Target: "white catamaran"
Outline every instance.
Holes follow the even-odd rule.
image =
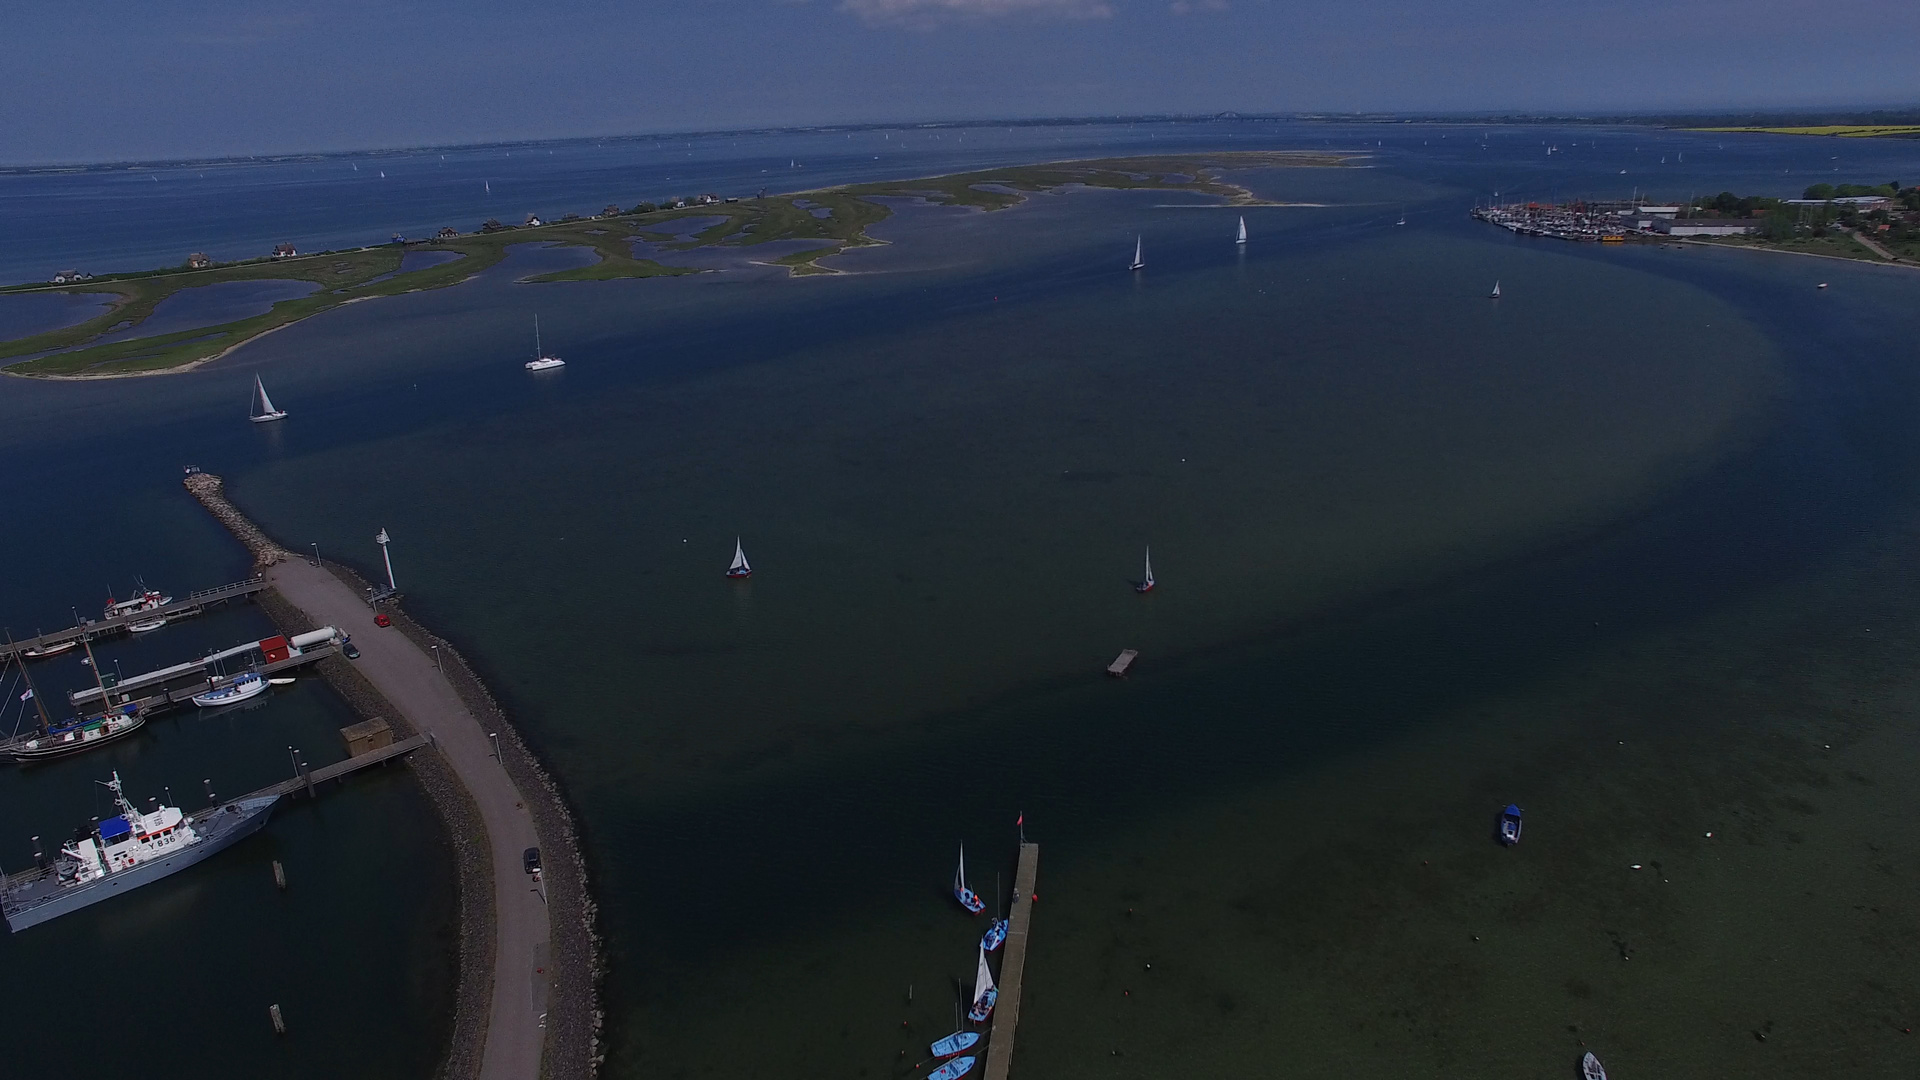
[[[1248,233],[1244,216],[1239,218],[1238,231],[1236,243],[1242,245],[1248,243]]]
[[[1145,265],[1143,255],[1143,241],[1141,237],[1137,236],[1136,241],[1136,251],[1132,261],[1127,269],[1135,271],[1143,269]]]
[[[525,363],[525,368],[530,371],[539,371],[557,368],[565,366],[565,361],[559,358],[551,356],[545,354],[540,345],[540,337],[537,313],[535,317],[536,343],[536,358]]]
[[[284,410],[276,409],[269,397],[258,375],[256,375],[254,396],[250,406],[250,420],[255,423],[263,423],[275,421],[285,418],[289,414]]]

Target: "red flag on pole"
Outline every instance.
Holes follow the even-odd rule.
[[[1016,825],[1019,826],[1024,824],[1024,812],[1022,811],[1017,818]]]

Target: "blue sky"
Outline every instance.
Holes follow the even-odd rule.
[[[873,0],[693,0],[671,5],[585,0],[503,3],[492,0],[172,0],[164,4],[108,0],[88,5],[10,4],[0,45],[0,162],[111,160],[838,122],[1179,112],[1341,110],[1593,110],[1920,104],[1920,0]]]

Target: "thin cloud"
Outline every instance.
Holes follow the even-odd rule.
[[[919,27],[928,27],[944,22],[962,19],[971,20],[1018,16],[1076,19],[1097,19],[1110,17],[1114,10],[1105,0],[842,0],[840,10],[853,14],[871,24],[900,24]]]

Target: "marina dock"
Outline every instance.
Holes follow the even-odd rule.
[[[268,796],[286,796],[305,791],[311,793],[321,784],[342,778],[356,771],[379,764],[429,745],[429,736],[416,735],[312,771],[303,769],[300,775],[245,795],[241,799]]]
[[[1038,844],[1021,843],[1004,956],[999,977],[1000,995],[994,1011],[984,1074],[986,1080],[1007,1080],[1014,1049],[1015,1031],[1019,1018],[1022,984],[1037,878]]]
[[[290,638],[274,636],[218,652],[196,660],[109,682],[104,692],[96,685],[67,694],[69,704],[79,708],[105,698],[115,704],[139,702],[162,706],[182,701],[209,688],[217,679],[206,671],[222,662],[258,653],[260,661],[246,666],[266,675],[298,667],[334,654],[344,636],[333,627],[326,627]]]
[[[79,625],[8,643],[0,641],[0,659],[10,659],[23,654],[61,648],[127,631],[128,625],[161,617],[172,619],[199,614],[209,607],[251,596],[269,587],[264,577],[257,577],[193,593],[186,598],[157,608],[98,620],[82,620]]]

